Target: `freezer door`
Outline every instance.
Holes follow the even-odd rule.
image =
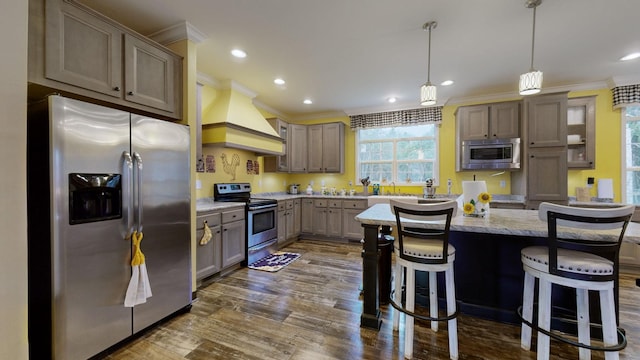
[[[169,315],[191,304],[190,206],[190,151],[189,128],[186,126],[132,114],[132,157],[142,164],[137,164],[134,179],[136,186],[134,193],[134,209],[136,224],[144,234],[141,246],[145,259],[152,295],[147,302],[133,307],[133,332],[137,332],[151,325]]]
[[[49,100],[50,141],[49,158],[43,157],[40,161],[49,161],[51,165],[51,219],[41,219],[43,227],[51,220],[51,259],[53,350],[55,359],[86,359],[131,335],[131,309],[123,306],[125,290],[130,276],[130,241],[126,240],[127,230],[126,220],[128,213],[125,207],[120,214],[109,206],[118,206],[116,199],[120,192],[130,191],[128,184],[122,182],[120,191],[108,186],[106,182],[112,182],[123,174],[122,154],[130,149],[129,123],[130,118],[128,113],[53,95]],[[80,194],[82,187],[79,183],[94,184],[105,179],[105,187],[102,193]],[[70,201],[72,191],[77,191],[75,205],[84,208],[86,216],[79,221],[72,220],[75,210],[75,218],[82,217],[78,208],[73,211]],[[99,208],[95,205],[107,198],[111,201]],[[41,274],[45,280],[48,274]]]

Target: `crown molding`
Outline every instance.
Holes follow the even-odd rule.
[[[153,33],[147,36],[161,44],[166,45],[187,39],[197,44],[205,41],[208,37],[192,25],[186,21],[184,21],[162,30]]]
[[[221,88],[221,86],[220,81],[212,77],[207,74],[201,72],[197,72],[197,82],[206,85],[210,86],[217,89]]]
[[[230,89],[238,92],[252,99],[254,99],[258,94],[254,91],[250,89],[242,84],[236,81],[232,80],[227,80],[221,81],[214,78],[207,74],[198,71],[197,76],[197,82],[211,86],[219,90],[223,90]]]
[[[288,115],[270,106],[265,104],[259,100],[253,99],[252,103],[255,106],[270,113],[283,120],[288,121]]]

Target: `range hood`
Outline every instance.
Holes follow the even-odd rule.
[[[245,94],[247,90],[233,84],[227,89],[219,89],[215,99],[209,107],[203,110],[202,121],[202,145],[213,145],[252,151],[259,155],[283,155],[283,140],[252,103],[252,96]]]

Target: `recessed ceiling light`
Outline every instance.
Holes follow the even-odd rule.
[[[394,97],[390,97],[386,100],[390,103],[395,103],[397,99]]]
[[[441,85],[444,86],[448,86],[453,84],[455,82],[451,80],[446,80],[442,82]]]
[[[278,85],[284,85],[286,81],[281,78],[276,78],[275,80],[274,78],[274,83]]]
[[[305,104],[309,105],[313,103],[311,99],[306,99],[302,102]]]
[[[240,49],[233,49],[231,52],[231,53],[234,57],[241,58],[245,58],[247,55],[248,54],[244,51]]]
[[[640,58],[640,52],[635,52],[637,53],[632,53],[625,56],[620,59],[621,61],[625,61],[632,60],[638,58]]]

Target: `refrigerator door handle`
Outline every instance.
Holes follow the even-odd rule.
[[[137,206],[137,231],[142,233],[143,227],[143,205],[142,186],[143,166],[143,162],[142,158],[139,153],[135,152],[134,151],[133,156],[135,165],[137,171],[135,180],[136,184]]]
[[[127,230],[126,239],[130,238],[133,232],[134,221],[133,220],[133,204],[132,183],[133,161],[131,156],[129,152],[124,151],[122,155],[123,159],[123,173],[125,188],[123,197],[127,204],[126,209],[126,222]]]

